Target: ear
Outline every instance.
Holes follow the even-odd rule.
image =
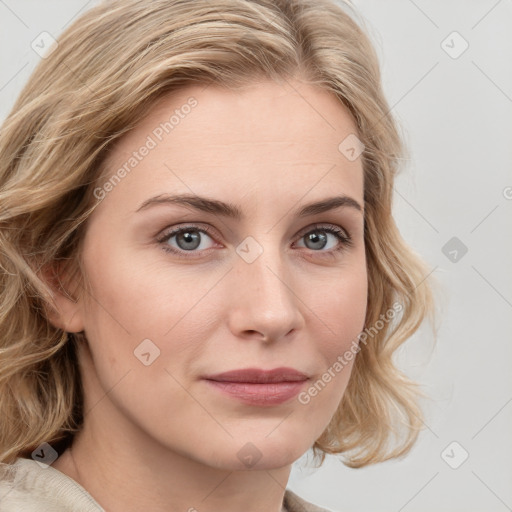
[[[52,293],[53,304],[49,303],[45,303],[45,313],[47,318],[52,325],[67,332],[80,332],[84,330],[83,315],[82,307],[83,301],[70,293],[68,287],[72,282],[68,273],[62,262],[55,262],[53,265],[44,267],[38,272],[39,277],[48,285]],[[77,288],[75,282],[75,294]]]

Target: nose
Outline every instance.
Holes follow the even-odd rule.
[[[229,306],[229,326],[234,335],[240,338],[252,339],[268,342],[278,341],[300,330],[304,324],[304,318],[300,308],[304,306],[303,298],[299,297],[296,282],[290,267],[286,265],[285,256],[281,254],[278,248],[272,250],[267,247],[255,260],[250,263],[241,257],[236,257],[233,271],[230,274],[230,285],[233,291],[230,295]]]

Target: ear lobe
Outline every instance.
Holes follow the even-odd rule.
[[[45,313],[47,318],[52,325],[67,332],[80,332],[84,330],[83,317],[81,307],[82,301],[72,296],[62,283],[68,281],[66,271],[61,263],[55,263],[54,265],[45,267],[38,272],[40,278],[50,287],[52,293],[53,303],[44,303]]]

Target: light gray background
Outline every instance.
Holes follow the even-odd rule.
[[[421,382],[431,400],[423,404],[427,417],[425,429],[413,451],[406,458],[356,470],[345,467],[336,457],[328,457],[322,469],[312,469],[308,454],[294,465],[288,487],[310,501],[338,511],[436,512],[497,512],[512,510],[512,379],[510,369],[512,350],[512,274],[509,266],[512,259],[512,6],[511,0],[433,1],[421,0],[357,0],[353,3],[364,19],[380,56],[385,90],[393,113],[401,124],[411,156],[396,184],[394,211],[402,235],[427,262],[433,279],[440,283],[438,298],[440,317],[438,344],[434,345],[425,326],[405,346],[398,359],[404,371]],[[31,42],[44,30],[56,36],[80,13],[96,4],[83,0],[0,0],[0,119],[4,119],[40,57],[31,49]],[[449,252],[454,248],[442,249],[453,236],[468,249],[466,254]],[[453,469],[460,462],[466,451],[469,456],[459,468]],[[460,56],[465,41],[470,45]],[[457,444],[443,452],[454,440]]]

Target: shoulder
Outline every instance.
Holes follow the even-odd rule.
[[[300,497],[290,490],[286,488],[283,504],[286,512],[334,512],[328,509],[319,507],[306,501]]]
[[[22,510],[26,512],[70,512],[74,511],[87,512],[105,512],[81,485],[53,467],[39,463],[31,459],[17,458],[15,462],[11,464],[0,463],[0,512],[18,512]]]

